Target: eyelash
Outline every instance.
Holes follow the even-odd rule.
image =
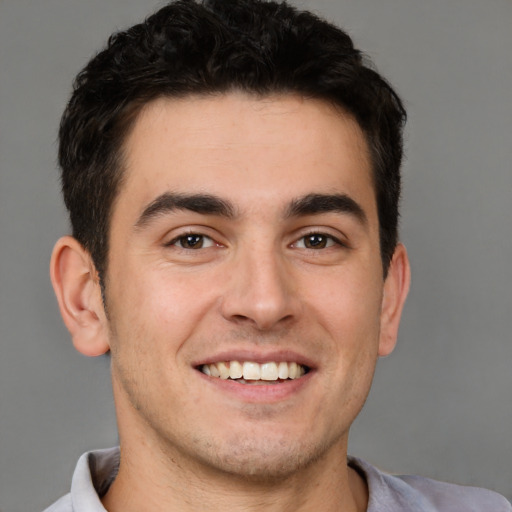
[[[328,245],[323,247],[317,248],[303,246],[302,248],[314,251],[318,250],[325,249],[335,246],[347,247],[341,240],[340,240],[332,235],[325,233],[321,231],[312,231],[303,235],[295,242],[291,245],[297,247],[299,242],[305,242],[309,238],[316,237],[324,239]]]
[[[216,243],[214,239],[206,235],[193,231],[181,234],[164,245],[167,247],[176,247],[179,249],[188,251],[191,250],[205,249],[216,245],[220,246],[221,244]],[[293,247],[298,247],[298,244],[302,242],[304,246],[299,248],[315,251],[325,249],[335,246],[347,247],[345,243],[341,242],[338,238],[320,231],[312,231],[303,235],[290,245]],[[188,237],[196,237],[201,239],[196,243],[202,242],[201,246],[196,249],[192,247],[183,247],[182,242]],[[325,241],[326,245],[322,247],[306,247],[306,240],[313,237],[317,237]],[[205,248],[203,245],[205,241],[209,241],[207,246]],[[321,240],[319,244],[323,244]]]
[[[206,247],[201,246],[199,249],[207,248],[211,247],[215,245],[221,245],[216,243],[212,238],[206,235],[200,233],[194,232],[188,232],[179,235],[173,239],[169,242],[165,244],[166,247],[170,247],[174,246],[180,249],[185,250],[196,250],[190,247],[188,248],[181,245],[183,241],[187,238],[195,237],[200,238],[203,243],[207,240],[211,243]],[[177,245],[179,241],[180,245]]]

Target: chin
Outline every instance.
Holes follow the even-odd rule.
[[[335,442],[328,443],[299,442],[288,439],[279,439],[271,438],[257,439],[253,438],[237,439],[232,438],[222,446],[216,446],[208,443],[207,450],[203,450],[201,463],[213,470],[227,474],[232,478],[237,477],[254,483],[258,482],[267,484],[285,480],[306,469],[317,461],[325,456]]]

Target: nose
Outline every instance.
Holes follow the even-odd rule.
[[[236,260],[230,267],[230,273],[222,300],[222,314],[228,321],[240,324],[251,325],[260,331],[267,331],[291,323],[298,313],[299,303],[291,273],[284,258],[279,255],[277,251],[270,249],[266,252],[258,251],[248,251],[243,254],[239,254]]]

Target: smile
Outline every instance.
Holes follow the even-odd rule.
[[[208,376],[226,380],[227,379],[235,380],[240,383],[254,383],[258,381],[263,381],[266,383],[276,383],[288,380],[294,380],[300,378],[308,372],[308,368],[295,362],[266,362],[262,364],[250,361],[241,362],[237,361],[228,361],[201,365],[199,369],[203,373]]]

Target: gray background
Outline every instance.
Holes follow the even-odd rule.
[[[412,259],[413,283],[395,355],[381,361],[367,406],[353,429],[350,451],[390,471],[422,474],[451,481],[490,487],[512,498],[512,270],[512,2],[508,0],[306,0],[295,3],[312,9],[345,26],[405,98],[409,111],[402,234]],[[115,423],[106,358],[90,359],[76,354],[61,323],[46,271],[53,242],[68,229],[59,194],[55,157],[58,119],[69,94],[72,78],[112,32],[140,19],[162,2],[147,0],[0,0],[0,343],[0,509],[4,512],[39,511],[67,490],[76,459],[84,450],[116,444]]]

